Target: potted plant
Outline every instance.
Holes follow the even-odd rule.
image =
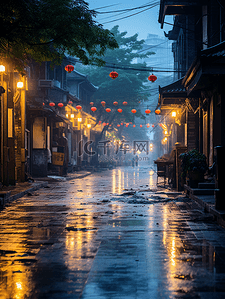
[[[206,161],[206,157],[204,154],[200,153],[195,149],[194,149],[187,152],[183,153],[179,156],[181,160],[182,176],[184,178],[186,178],[186,182],[189,186],[193,188],[197,188],[198,187],[198,183],[203,181],[204,179],[204,175],[207,169],[208,169]]]

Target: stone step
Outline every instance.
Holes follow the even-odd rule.
[[[194,195],[214,195],[214,189],[201,189],[197,188],[199,189],[192,189],[191,193]]]
[[[7,200],[10,196],[11,195],[11,191],[0,191],[0,206],[3,206]]]
[[[198,189],[215,189],[215,183],[199,183],[198,185]]]

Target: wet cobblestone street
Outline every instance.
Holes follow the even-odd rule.
[[[210,214],[206,213],[198,204],[185,197],[184,194],[161,188],[156,188],[156,175],[147,167],[128,167],[120,168],[94,173],[84,178],[67,181],[51,182],[48,186],[13,202],[7,205],[0,215],[1,234],[0,241],[0,299],[48,298],[117,299],[152,298],[225,298],[225,229],[217,225]]]

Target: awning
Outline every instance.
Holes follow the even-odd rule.
[[[158,108],[160,105],[161,110],[164,110],[176,108],[180,108],[184,103],[186,99],[187,95],[187,94],[183,85],[182,86],[182,82],[183,78],[180,79],[170,84],[163,87],[160,87],[159,85],[159,95]]]
[[[225,78],[225,41],[212,47],[202,50],[200,56],[195,59],[188,71],[182,82],[187,92],[187,96],[194,96],[199,93],[205,88],[209,89],[214,88],[215,84],[217,84],[220,77]]]

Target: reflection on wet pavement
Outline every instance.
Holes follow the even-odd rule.
[[[217,225],[209,214],[205,214],[203,210],[195,203],[186,198],[182,194],[155,187],[156,178],[149,168],[138,168],[126,167],[93,174],[83,179],[53,183],[47,188],[37,191],[35,196],[26,196],[9,205],[1,212],[0,265],[0,299],[11,298],[19,299],[28,298],[94,298],[98,299],[119,298],[225,298],[225,230]]]

